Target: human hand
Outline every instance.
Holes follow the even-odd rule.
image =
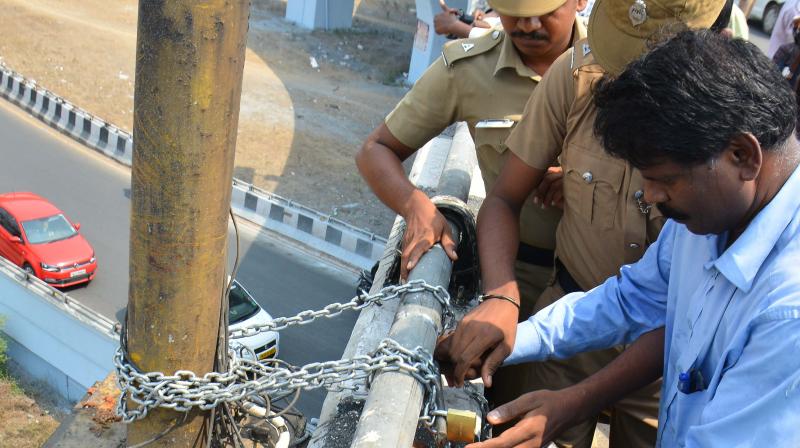
[[[436,243],[440,243],[448,257],[453,261],[457,260],[456,245],[452,237],[450,227],[446,220],[436,207],[424,193],[418,191],[412,196],[411,205],[403,215],[406,222],[406,228],[403,239],[403,249],[401,255],[400,275],[401,279],[407,279],[409,273],[417,264],[422,256]]]
[[[455,26],[459,23],[458,10],[448,7],[442,3],[443,12],[438,13],[434,17],[434,29],[437,34],[442,35],[447,35],[454,34]]]
[[[521,419],[513,427],[505,431],[498,437],[482,442],[470,444],[465,448],[503,448],[507,447],[538,448],[546,445],[564,430],[575,423],[576,417],[582,414],[578,410],[582,404],[582,396],[576,388],[568,388],[558,391],[541,390],[525,394],[514,400],[491,411],[487,417],[487,421],[493,425],[503,424],[518,418]]]
[[[533,201],[536,204],[542,204],[542,208],[552,206],[563,209],[563,171],[561,167],[550,167],[545,174],[542,180],[534,192]]]
[[[455,365],[453,361],[450,357],[450,353],[452,341],[453,331],[451,331],[438,338],[434,353],[434,357],[438,362],[440,373],[445,376],[448,386],[454,386],[454,371]],[[476,358],[468,367],[465,374],[465,380],[471,380],[480,377],[480,369],[483,362],[483,358]]]
[[[446,2],[443,0],[439,0],[439,5],[443,12],[446,12],[457,15],[459,10],[456,8],[452,8],[447,6]]]
[[[483,20],[477,19],[475,19],[472,24],[473,27],[482,28],[486,29],[491,28],[491,25],[487,22]]]
[[[449,384],[459,387],[463,386],[464,380],[477,377],[479,372],[486,387],[492,387],[492,376],[512,350],[516,333],[519,309],[507,301],[494,299],[485,301],[466,315],[452,334],[442,339],[437,345],[434,356],[445,363],[445,374]],[[503,294],[515,297],[519,294]]]

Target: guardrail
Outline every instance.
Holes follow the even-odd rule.
[[[3,331],[10,339],[9,350],[12,359],[32,376],[47,383],[70,402],[77,402],[95,382],[104,378],[113,367],[112,358],[118,344],[118,324],[94,311],[0,257],[0,314],[7,317]]]
[[[276,232],[358,269],[369,269],[383,251],[386,239],[283,197],[257,188],[241,180],[234,180],[232,184],[232,205],[237,214],[267,229]],[[127,166],[131,166],[134,147],[132,135],[118,127],[101,119],[78,107],[0,63],[0,95],[27,111],[43,122],[66,135]]]

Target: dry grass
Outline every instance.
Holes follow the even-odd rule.
[[[58,421],[46,411],[40,408],[34,400],[27,396],[23,390],[19,388],[13,380],[5,376],[0,376],[0,428],[0,448],[37,448],[42,446],[59,425]]]

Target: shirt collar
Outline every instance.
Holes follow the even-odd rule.
[[[725,277],[739,289],[746,293],[751,289],[754,278],[787,227],[800,211],[800,167],[798,167],[789,178],[771,201],[757,214],[744,231],[730,247],[722,253],[720,257],[712,263]]]
[[[511,39],[508,35],[504,35],[499,57],[493,74],[496,75],[501,70],[505,68],[514,69],[519,76],[524,77],[529,77],[537,82],[541,80],[541,75],[537,73],[523,63]],[[576,15],[575,24],[573,25],[572,38],[572,46],[579,40],[586,37],[586,29],[582,22],[582,19]]]

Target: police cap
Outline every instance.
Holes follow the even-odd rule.
[[[595,0],[588,26],[589,45],[596,61],[607,71],[614,74],[620,73],[626,65],[646,52],[648,40],[659,38],[661,33],[688,28],[692,29],[709,28],[716,20],[725,5],[725,0]]]

